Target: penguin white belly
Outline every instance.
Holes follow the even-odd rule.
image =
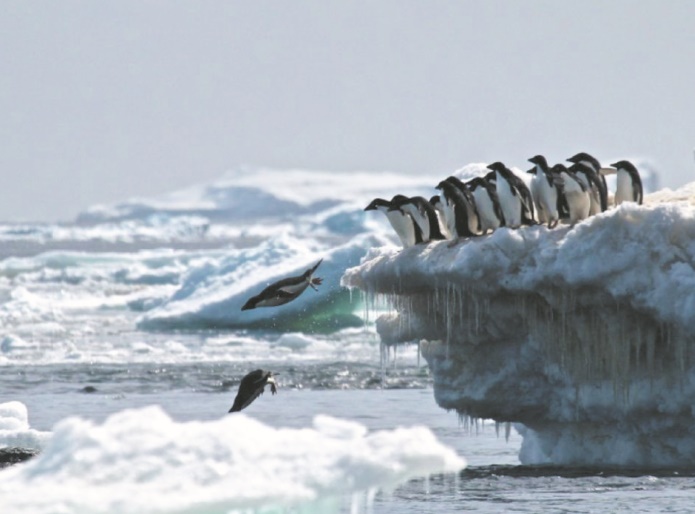
[[[412,219],[408,216],[399,211],[386,211],[386,215],[391,225],[401,241],[402,245],[405,247],[413,246],[415,243],[415,232]]]
[[[467,212],[468,228],[472,234],[481,234],[481,229],[479,217],[473,205],[468,201],[466,201],[466,205],[465,207]]]
[[[540,180],[546,180],[542,177],[534,176],[531,181],[530,188],[531,193],[535,206],[536,216],[538,223],[544,224],[548,222],[548,216],[546,212],[544,204],[540,201],[541,193],[541,185]]]
[[[627,172],[620,170],[617,173],[617,180],[615,198],[615,205],[617,206],[624,202],[635,201],[633,193],[633,186],[631,177]]]
[[[596,187],[592,186],[589,181],[585,174],[581,172],[577,172],[576,175],[585,187],[586,188],[590,198],[590,204],[589,215],[593,216],[601,212],[600,195]]]
[[[588,190],[583,190],[580,184],[572,177],[562,172],[562,176],[564,183],[565,191],[570,217],[570,222],[572,225],[587,218],[589,215],[591,203],[590,195]]]
[[[518,196],[515,195],[506,179],[497,172],[497,192],[502,211],[506,222],[506,225],[510,227],[519,227],[521,224],[521,202]]]
[[[494,207],[491,199],[487,191],[484,187],[478,187],[473,192],[474,197],[480,218],[480,223],[482,232],[485,233],[489,230],[494,230],[499,227],[500,222],[494,211]]]
[[[536,203],[543,209],[548,223],[556,222],[559,218],[559,215],[557,209],[557,204],[558,194],[557,189],[549,184],[544,173],[539,171],[534,180],[538,181],[538,199]]]
[[[455,232],[455,228],[453,232],[452,231],[453,213],[453,209],[449,205],[445,197],[438,203],[435,207],[438,217],[440,221],[440,225],[443,235],[448,239],[453,239]]]
[[[426,242],[430,241],[430,226],[428,217],[418,210],[416,206],[412,204],[405,204],[402,208],[406,213],[410,215],[414,222],[417,223],[421,231],[423,241]]]

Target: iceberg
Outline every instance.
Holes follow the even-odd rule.
[[[42,453],[28,462],[0,471],[0,511],[11,512],[51,513],[56,512],[128,513],[141,512],[199,512],[280,513],[295,509],[302,512],[338,512],[346,497],[353,500],[353,513],[379,489],[389,489],[411,478],[442,472],[459,472],[466,463],[452,450],[442,445],[427,427],[415,427],[369,432],[362,424],[323,416],[314,417],[313,426],[304,428],[277,428],[266,425],[243,414],[228,415],[218,420],[177,422],[158,406],[119,411],[99,424],[76,417],[64,419],[54,427],[53,437]]]
[[[523,464],[662,467],[691,466],[695,458],[695,330],[695,214],[692,183],[679,191],[655,193],[645,199],[645,205],[625,204],[590,218],[572,228],[564,226],[551,230],[541,226],[499,230],[488,236],[416,246],[401,250],[390,247],[372,248],[359,265],[346,270],[341,283],[363,291],[370,312],[387,310],[375,322],[384,345],[416,340],[433,373],[435,399],[442,408],[455,410],[464,418],[490,418],[502,423],[513,423],[524,438],[519,458]]]

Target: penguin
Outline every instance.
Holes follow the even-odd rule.
[[[435,195],[430,198],[429,202],[434,208],[440,221],[440,226],[442,233],[447,239],[451,239],[455,237],[455,234],[453,234],[447,220],[449,206],[445,204],[446,200],[442,201],[440,195]]]
[[[259,396],[263,393],[266,385],[270,384],[272,396],[277,393],[277,384],[275,380],[274,375],[271,371],[266,371],[258,369],[249,373],[243,377],[240,383],[238,391],[232,406],[228,413],[240,411],[247,407]]]
[[[566,200],[568,211],[567,216],[571,225],[572,226],[588,217],[590,212],[591,200],[589,190],[577,176],[574,171],[569,169],[562,164],[557,164],[550,170],[554,173],[558,174],[562,180],[564,197]]]
[[[437,214],[433,206],[424,198],[420,196],[409,197],[392,203],[390,210],[400,209],[404,213],[409,214],[413,220],[415,225],[419,227],[421,234],[421,242],[426,243],[435,240],[442,240],[446,238],[442,233],[439,224]]]
[[[467,182],[473,195],[480,219],[480,225],[483,235],[489,230],[493,231],[498,228],[505,225],[505,220],[495,188],[487,181],[482,177],[477,177]]]
[[[523,224],[535,224],[533,201],[531,193],[525,183],[501,162],[498,161],[487,166],[488,169],[492,170],[491,174],[495,177],[496,189],[507,227],[517,228]]]
[[[468,230],[466,234],[478,235],[481,234],[480,218],[472,191],[470,189],[466,184],[457,177],[452,175],[444,180],[457,188],[463,197],[466,212],[466,216],[468,220]]]
[[[588,165],[585,161],[580,161],[567,168],[574,172],[578,179],[582,181],[590,196],[590,206],[589,215],[592,216],[604,212],[607,208],[607,191],[603,182],[592,166]]]
[[[608,191],[605,177],[601,172],[602,167],[600,163],[596,158],[585,152],[580,152],[566,160],[576,164],[583,164],[592,169],[596,177],[597,181],[594,180],[594,186],[590,185],[592,180],[585,171],[577,170],[577,175],[584,181],[586,186],[592,188],[592,203],[590,211],[591,215],[608,210]]]
[[[477,235],[471,231],[469,221],[469,213],[475,208],[474,204],[469,208],[473,198],[467,199],[459,188],[447,180],[443,180],[435,187],[441,190],[444,200],[446,217],[448,229],[453,237],[471,237]]]
[[[622,160],[610,165],[617,170],[617,180],[615,196],[615,205],[617,206],[624,202],[637,202],[640,206],[643,202],[643,188],[639,172],[633,164],[626,160]]]
[[[322,278],[312,276],[322,262],[322,258],[316,265],[306,271],[301,275],[282,279],[268,286],[257,295],[249,299],[241,309],[242,311],[253,309],[260,307],[269,307],[283,305],[297,298],[309,287],[318,292],[317,286],[322,284]]]
[[[421,235],[418,234],[420,227],[416,227],[410,215],[404,213],[398,209],[391,210],[392,203],[408,199],[403,195],[395,195],[390,201],[380,198],[374,199],[365,209],[365,211],[373,210],[377,210],[385,214],[389,222],[399,238],[403,247],[408,247],[413,245],[421,239]]]
[[[558,200],[561,188],[560,177],[551,172],[544,156],[537,155],[527,160],[535,165],[528,173],[534,175],[531,182],[531,192],[535,203],[538,220],[541,223],[547,224],[547,228],[554,228],[559,221],[560,217],[558,210]]]

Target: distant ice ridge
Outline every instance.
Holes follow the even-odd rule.
[[[0,404],[0,448],[21,448],[25,450],[40,450],[49,442],[51,435],[49,432],[43,432],[30,428],[28,420],[28,412],[26,407],[22,402],[12,401]]]
[[[99,425],[79,418],[68,418],[55,426],[52,440],[38,457],[0,472],[0,508],[1,512],[64,513],[88,512],[95,513],[185,512],[280,513],[294,507],[302,512],[336,513],[352,494],[353,512],[368,503],[378,489],[389,489],[411,478],[441,472],[457,472],[465,466],[465,461],[438,441],[428,428],[418,427],[370,432],[360,424],[323,416],[316,417],[312,427],[297,429],[269,427],[243,414],[225,416],[217,421],[177,423],[158,406],[116,413]]]
[[[516,230],[502,229],[489,236],[453,243],[448,241],[398,250],[391,247],[372,249],[361,264],[345,272],[342,284],[364,290],[369,306],[390,306],[393,311],[376,320],[381,340],[389,344],[422,339],[422,351],[434,375],[436,401],[444,408],[455,409],[462,415],[515,423],[524,438],[520,459],[525,464],[549,463],[574,465],[691,466],[695,459],[695,331],[695,212],[691,184],[676,192],[660,192],[647,198],[644,207],[628,203],[578,224],[574,229],[535,227]]]

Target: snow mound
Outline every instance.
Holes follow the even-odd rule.
[[[29,427],[27,407],[22,403],[17,401],[12,401],[0,404],[0,448],[20,448],[26,450],[41,450],[47,443],[50,439],[51,433],[36,430]]]
[[[465,467],[465,461],[439,443],[429,429],[418,427],[368,433],[363,425],[323,416],[315,418],[313,427],[300,429],[272,428],[242,414],[230,415],[216,421],[177,423],[157,406],[115,413],[100,425],[78,418],[69,418],[56,425],[53,438],[42,454],[27,463],[0,472],[0,507],[3,512],[94,512],[245,512],[284,512],[293,506],[302,509],[317,508],[321,512],[331,511],[343,495],[373,492],[380,488],[390,488],[410,478],[437,472],[455,472]],[[41,494],[36,494],[36,484],[40,484]]]

